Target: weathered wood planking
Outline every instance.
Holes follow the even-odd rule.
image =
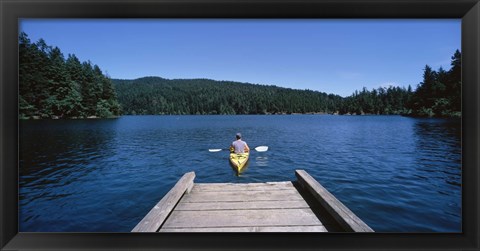
[[[195,177],[195,172],[190,172],[183,175],[182,177],[168,193],[160,200],[140,222],[136,225],[132,232],[156,232],[160,227],[182,197],[184,193],[191,189],[193,185],[193,181]]]
[[[218,231],[227,232],[276,232],[289,231],[304,232],[308,231],[325,232],[326,229],[296,189],[291,182],[276,182],[272,183],[257,183],[235,184],[228,183],[216,184],[196,184],[190,194],[185,195],[169,218],[162,227],[161,232],[214,232]]]
[[[204,202],[196,203],[180,201],[174,210],[179,211],[183,211],[188,210],[192,211],[213,210],[234,210],[257,209],[281,209],[304,208],[309,208],[309,205],[304,201],[297,200],[295,201],[247,201],[239,202],[235,201],[219,202]]]
[[[340,224],[345,231],[374,231],[303,170],[297,170],[296,175],[299,183],[303,189],[290,182],[243,183],[214,183],[194,184],[193,180],[196,175],[192,172],[185,174],[170,191],[144,218],[132,231],[161,232],[325,232],[334,225]],[[335,226],[334,231],[342,228]],[[331,215],[326,218],[325,215]]]
[[[300,194],[295,190],[274,190],[260,191],[255,191],[213,191],[199,192],[191,193],[185,196],[182,201],[187,202],[210,202],[235,201],[239,202],[254,201],[276,201],[287,200],[292,201],[299,200],[303,200]]]
[[[163,228],[158,232],[327,232],[327,229],[323,226],[276,226],[262,227],[256,226],[258,227],[220,227],[198,228]]]
[[[244,190],[253,191],[258,190],[262,191],[267,190],[290,190],[294,188],[292,182],[269,182],[265,183],[199,183],[195,184],[193,190],[196,191],[240,191]]]
[[[320,221],[310,209],[270,209],[268,210],[222,210],[200,211],[173,211],[169,218],[162,227],[162,229],[173,228],[192,228],[193,226],[196,228],[219,227],[258,227],[263,226],[267,227],[278,226],[323,226]]]
[[[304,170],[296,170],[296,175],[299,182],[305,189],[311,192],[311,193],[320,203],[335,219],[346,231],[363,232],[373,232],[373,230],[350,210],[319,183]]]

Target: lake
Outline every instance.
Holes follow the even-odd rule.
[[[87,120],[42,120],[20,121],[19,174],[19,232],[129,232],[187,171],[196,171],[196,182],[229,182],[240,183],[296,180],[294,170],[304,169],[377,232],[461,232],[461,183],[462,177],[461,154],[461,120],[411,118],[398,116],[274,115],[214,115],[210,116],[123,116],[117,119]],[[208,152],[209,148],[228,148],[238,131],[251,148],[263,145],[270,146],[267,152],[251,152],[248,169],[238,177],[228,163],[228,151]]]

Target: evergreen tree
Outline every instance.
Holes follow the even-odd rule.
[[[459,50],[457,50],[452,57],[451,68],[448,73],[449,75],[447,83],[446,91],[451,95],[449,99],[452,106],[452,110],[457,112],[461,111],[461,88],[462,90],[461,83],[461,54]]]
[[[28,117],[37,115],[37,111],[36,106],[37,102],[35,93],[31,91],[36,86],[36,82],[38,79],[38,74],[32,74],[36,71],[33,70],[39,66],[35,65],[38,64],[39,52],[38,48],[32,43],[26,34],[22,32],[19,37],[19,60],[21,63],[19,66],[19,79],[20,83],[19,90],[19,110],[21,117]]]
[[[437,71],[433,71],[429,66],[425,67],[423,82],[420,83],[410,102],[406,105],[411,111],[412,115],[417,116],[442,117],[461,116],[461,53],[457,50],[452,57],[451,69],[447,71],[440,67]]]
[[[21,33],[19,37],[19,73],[20,87],[19,104],[20,118],[64,118],[96,116],[105,117],[119,116],[120,110],[115,91],[110,80],[104,76],[98,66],[92,67],[90,62],[82,64],[75,55],[70,55],[66,61],[59,47],[51,47],[42,39],[33,44],[25,33]]]

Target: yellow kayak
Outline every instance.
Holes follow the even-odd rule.
[[[248,161],[249,155],[249,153],[230,153],[230,157],[229,159],[232,166],[238,173],[242,172],[242,170],[246,165]]]

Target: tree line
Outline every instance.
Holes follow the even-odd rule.
[[[441,67],[436,71],[432,69],[429,65],[424,66],[423,81],[417,85],[416,90],[413,92],[410,85],[407,89],[398,87],[380,88],[376,90],[369,91],[364,88],[361,92],[356,92],[343,100],[344,104],[341,113],[362,114],[396,114],[419,117],[461,117],[461,53],[457,49],[451,59],[451,68],[447,71]]]
[[[447,71],[441,68],[435,71],[429,66],[425,66],[423,79],[414,92],[409,84],[408,88],[391,86],[370,90],[364,88],[345,98],[338,95],[309,90],[299,90],[280,87],[228,81],[218,81],[206,79],[175,79],[171,80],[158,77],[146,77],[133,80],[127,80],[113,79],[124,114],[136,115],[157,114],[286,114],[302,113],[342,114],[359,115],[363,114],[416,116],[425,117],[461,117],[461,53],[457,50],[452,57],[451,68]]]
[[[447,71],[440,67],[436,72],[430,66],[426,65],[423,75],[423,81],[418,86],[415,94],[408,105],[412,112],[411,114],[415,116],[430,116],[445,117],[454,116],[458,117],[461,116],[461,98],[462,100],[461,93],[461,54],[458,49],[451,58],[451,68]]]
[[[42,39],[35,43],[31,42],[26,33],[22,32],[19,37],[19,117],[24,119],[31,118],[63,118],[114,117],[120,115],[120,105],[117,99],[117,94],[111,81],[101,70],[98,65],[92,65],[91,61],[81,62],[74,54],[69,54],[66,60],[59,48],[50,46]]]
[[[413,94],[410,86],[408,89],[397,87],[380,88],[369,92],[365,87],[361,92],[356,91],[350,96],[346,98],[337,95],[311,90],[302,90],[254,84],[223,81],[217,81],[206,79],[178,79],[170,80],[158,77],[146,77],[133,80],[112,80],[118,93],[119,101],[122,105],[124,114],[140,115],[153,114],[279,114],[311,113],[332,114],[404,114],[408,111],[405,106],[409,101]]]
[[[199,115],[210,114],[259,114],[306,113],[310,112],[323,113],[336,110],[340,100],[341,96],[306,90],[304,91],[280,87],[225,81],[217,81],[206,79],[176,79],[172,80],[156,77],[145,77],[134,80],[121,80],[113,79],[124,114],[195,114]]]
[[[422,80],[413,92],[412,87],[384,87],[371,90],[364,88],[347,97],[317,91],[286,88],[276,86],[205,79],[167,79],[159,77],[147,77],[131,80],[111,79],[104,74],[100,68],[89,61],[81,62],[75,55],[69,54],[66,60],[59,48],[50,46],[42,39],[33,44],[25,33],[21,33],[19,39],[19,79],[20,83],[19,94],[19,118],[68,118],[113,117],[124,114],[129,115],[194,114],[200,115],[209,114],[297,114],[313,113],[322,114],[355,114],[402,115],[428,117],[461,117],[461,53],[457,50],[452,57],[450,70],[440,68],[436,71],[426,64]]]

